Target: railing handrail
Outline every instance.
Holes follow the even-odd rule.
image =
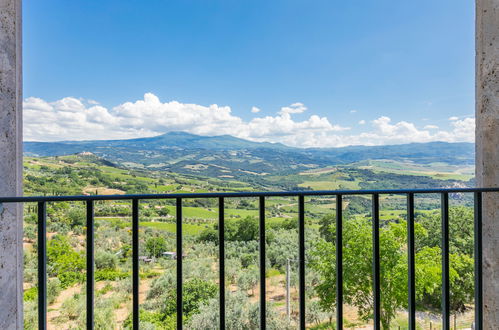
[[[231,192],[188,193],[137,194],[111,195],[81,195],[49,196],[29,196],[7,197],[0,197],[0,203],[44,202],[81,201],[116,200],[134,200],[143,199],[147,200],[156,199],[175,199],[179,198],[186,199],[195,198],[199,199],[206,198],[226,198],[273,197],[321,196],[356,195],[389,194],[395,195],[398,194],[402,195],[411,193],[418,194],[465,193],[488,192],[499,192],[499,187],[489,187],[487,188],[442,188],[420,189],[377,189],[355,190],[323,190],[301,191],[271,191]]]
[[[473,193],[474,206],[475,304],[475,325],[478,330],[483,329],[482,260],[482,194],[488,192],[499,192],[499,187],[487,188],[456,188],[341,190],[261,192],[223,192],[111,195],[47,196],[0,197],[0,203],[38,202],[38,287],[39,329],[47,329],[47,246],[46,231],[48,202],[77,201],[86,202],[86,252],[87,284],[86,288],[87,312],[87,329],[93,329],[94,311],[94,202],[101,200],[132,200],[132,276],[133,282],[132,289],[133,303],[132,322],[134,330],[139,328],[139,204],[140,200],[171,199],[176,200],[176,239],[177,255],[182,256],[182,199],[218,198],[218,228],[224,228],[224,198],[249,198],[254,197],[259,199],[260,301],[260,328],[266,329],[266,285],[265,276],[266,245],[265,224],[266,220],[265,205],[265,197],[298,197],[299,283],[299,329],[306,329],[305,314],[305,196],[330,196],[336,198],[336,224],[339,229],[336,234],[336,270],[337,314],[336,325],[338,330],[343,327],[343,266],[342,229],[343,217],[342,196],[355,195],[370,195],[372,199],[372,231],[373,251],[372,258],[373,294],[373,313],[374,329],[380,329],[381,302],[380,293],[380,234],[379,195],[405,195],[407,199],[408,283],[408,317],[409,329],[416,330],[415,271],[415,255],[414,232],[415,214],[414,195],[419,194],[439,194],[441,210],[442,282],[442,315],[443,329],[450,330],[449,289],[449,195],[453,193]],[[225,329],[225,267],[224,230],[219,230],[219,252],[220,264],[219,275],[220,329]],[[177,329],[183,329],[182,307],[182,257],[176,259],[177,271]]]

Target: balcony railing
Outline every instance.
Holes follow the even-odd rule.
[[[259,225],[260,325],[261,329],[266,329],[265,234],[265,201],[267,197],[298,197],[299,281],[299,329],[305,329],[305,196],[332,196],[336,198],[336,298],[336,329],[343,329],[343,272],[342,213],[343,197],[353,195],[366,195],[372,197],[372,242],[373,246],[372,267],[374,305],[373,318],[375,329],[380,329],[380,252],[379,229],[380,222],[379,203],[379,195],[404,195],[407,201],[408,305],[408,321],[409,329],[416,329],[415,250],[414,216],[415,212],[414,197],[418,194],[440,194],[441,217],[442,275],[442,303],[441,308],[443,329],[450,329],[449,248],[449,193],[473,193],[474,197],[475,308],[475,329],[482,329],[483,314],[482,287],[482,194],[488,192],[499,192],[499,188],[466,188],[462,189],[422,189],[400,190],[364,190],[350,191],[346,190],[326,191],[218,193],[164,194],[72,196],[14,197],[1,197],[0,203],[13,203],[34,202],[38,203],[38,297],[39,329],[47,329],[47,257],[46,244],[47,202],[76,201],[86,202],[86,287],[87,329],[93,329],[94,313],[94,201],[128,200],[132,201],[132,283],[132,297],[133,305],[132,322],[134,330],[139,328],[139,200],[166,199],[176,199],[176,256],[182,256],[183,237],[182,232],[182,199],[205,198],[218,198],[219,217],[218,222],[219,228],[224,228],[224,201],[228,198],[252,197],[259,199]],[[225,329],[225,271],[224,230],[219,230],[219,281],[220,329]],[[183,257],[176,258],[177,328],[181,330],[183,326],[182,307],[182,275]]]

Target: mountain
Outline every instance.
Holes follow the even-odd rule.
[[[420,164],[445,163],[451,165],[474,165],[474,145],[470,143],[453,143],[437,142],[382,146],[354,146],[338,148],[310,148],[306,149],[289,147],[278,143],[260,143],[245,140],[226,135],[209,137],[180,132],[172,132],[154,137],[120,140],[69,141],[53,142],[24,142],[24,154],[28,156],[60,156],[88,152],[124,167],[162,170],[181,173],[231,178],[237,176],[259,176],[271,174],[288,175],[311,169],[372,160],[387,159],[393,161],[408,162]]]

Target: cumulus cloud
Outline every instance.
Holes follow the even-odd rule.
[[[357,134],[349,132],[350,128],[331,122],[328,118],[313,114],[302,120],[296,120],[292,116],[306,112],[307,108],[303,103],[295,103],[281,108],[275,116],[256,117],[248,121],[233,114],[229,106],[188,104],[175,101],[163,102],[154,94],[146,93],[143,99],[120,104],[112,108],[106,108],[97,102],[69,97],[51,102],[34,97],[24,99],[24,140],[31,141],[84,140],[93,139],[121,139],[154,136],[171,131],[183,131],[206,136],[226,134],[254,141],[278,142],[297,147],[332,147],[350,145],[373,145],[418,142],[441,141],[453,142],[474,140],[474,118],[450,119],[450,130],[439,130],[437,126],[429,125],[420,130],[412,123],[401,121],[393,124],[389,117],[382,116],[364,126],[365,131]],[[365,120],[360,120],[359,125],[367,124]]]
[[[366,123],[366,121],[365,120],[361,120],[357,123],[360,125],[365,125]]]
[[[282,107],[279,113],[280,114],[297,114],[305,112],[308,109],[301,103],[294,103],[286,107]]]
[[[251,109],[251,112],[254,113],[258,113],[262,110],[257,107],[253,106]]]

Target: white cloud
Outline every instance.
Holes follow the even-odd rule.
[[[220,135],[227,134],[254,141],[278,142],[293,146],[304,147],[332,147],[350,145],[373,145],[415,142],[444,141],[451,142],[465,141],[474,142],[474,118],[450,119],[450,130],[441,130],[433,125],[426,125],[423,129],[419,129],[412,123],[404,121],[393,123],[389,117],[382,116],[367,125],[365,120],[358,121],[360,125],[365,125],[362,133],[348,134],[349,128],[331,122],[329,118],[313,114],[301,121],[295,120],[292,115],[305,112],[307,108],[301,103],[295,103],[282,108],[275,116],[256,117],[247,121],[233,114],[230,107],[215,105],[205,106],[174,101],[162,103],[155,94],[147,93],[143,99],[132,102],[126,102],[109,109],[94,102],[68,97],[52,102],[48,102],[40,98],[30,97],[24,100],[24,138],[28,141],[46,141],[100,139],[120,139],[153,136],[172,131],[184,131],[201,135]]]
[[[424,126],[424,129],[438,129],[439,127],[435,125],[428,125]]]
[[[251,109],[251,112],[254,113],[258,113],[262,110],[257,107],[253,106]]]
[[[448,118],[450,119],[448,120],[453,121],[457,121],[459,118],[455,116],[453,116]]]
[[[299,103],[294,103],[289,106],[285,107],[282,107],[280,112],[278,113],[281,114],[297,114],[305,112],[307,109],[303,104],[298,102]]]
[[[355,113],[358,111],[354,109],[355,110],[350,110],[350,113]]]

